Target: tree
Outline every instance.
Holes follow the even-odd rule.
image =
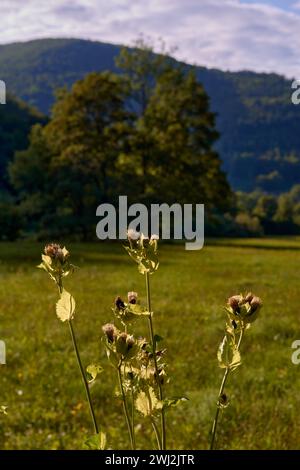
[[[230,188],[222,171],[219,157],[213,148],[218,136],[215,126],[215,115],[209,111],[209,100],[202,85],[198,82],[192,69],[177,64],[165,54],[165,50],[156,56],[152,48],[142,42],[139,47],[132,50],[123,49],[117,63],[122,69],[129,84],[130,100],[136,113],[135,130],[131,138],[130,161],[135,161],[136,177],[141,194],[146,201],[159,200],[170,202],[205,202],[209,208],[228,208],[232,201]]]
[[[109,73],[92,73],[75,84],[70,91],[61,90],[52,112],[52,119],[43,129],[37,128],[32,132],[29,150],[17,154],[10,171],[12,181],[23,201],[21,205],[29,212],[33,210],[42,223],[41,228],[45,226],[46,221],[61,234],[68,232],[84,238],[90,237],[94,233],[95,215],[96,207],[103,202],[110,201],[116,196],[118,178],[117,161],[129,135],[130,115],[125,108],[124,102],[126,95],[124,80],[117,76]],[[46,212],[41,214],[46,205]]]

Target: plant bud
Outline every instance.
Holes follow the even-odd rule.
[[[123,310],[125,309],[125,305],[123,301],[119,295],[115,300],[115,307],[116,307],[118,311]]]
[[[250,302],[251,309],[251,313],[253,313],[257,311],[257,310],[261,308],[262,304],[262,302],[260,298],[256,296],[253,296]]]
[[[219,406],[222,408],[224,408],[228,406],[229,402],[228,395],[227,397],[226,393],[222,393],[224,394],[220,395],[219,400]]]
[[[239,312],[239,308],[241,303],[242,303],[243,299],[241,295],[237,295],[230,297],[227,302],[227,305],[232,309],[234,313]]]
[[[128,350],[127,343],[127,333],[123,332],[117,336],[116,343],[116,351],[123,356],[125,356]]]
[[[112,343],[114,341],[116,334],[116,329],[114,325],[109,323],[103,326],[102,329],[104,333],[107,337],[108,341]]]
[[[127,234],[128,240],[131,241],[133,240],[134,241],[138,240],[140,237],[140,233],[133,229],[128,229]]]
[[[152,234],[150,240],[151,241],[158,241],[159,240],[159,236],[155,234]]]
[[[69,252],[65,249],[67,248],[63,248],[58,244],[52,243],[45,246],[44,251],[45,255],[49,256],[52,260],[57,260],[61,263],[65,262],[69,255]]]
[[[136,304],[137,303],[137,299],[138,295],[137,292],[131,291],[133,292],[128,292],[128,303],[132,304]]]
[[[128,350],[130,350],[134,345],[135,344],[135,340],[134,340],[133,336],[127,335],[126,341]]]

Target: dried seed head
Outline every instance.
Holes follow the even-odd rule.
[[[250,302],[251,309],[251,313],[253,313],[257,311],[262,306],[262,302],[260,298],[256,296],[253,296]]]
[[[128,350],[132,348],[134,346],[135,342],[134,337],[130,335],[127,335],[126,341],[128,349]]]
[[[116,296],[115,303],[115,307],[116,307],[118,311],[123,310],[125,309],[125,305],[123,301],[119,295],[117,298]]]
[[[123,332],[119,334],[118,339],[119,339],[123,342],[126,343],[127,339],[127,335],[128,337],[127,333]]]
[[[114,340],[116,336],[116,329],[114,325],[109,323],[106,323],[102,328],[103,331],[109,341],[110,342],[114,342]]]
[[[128,239],[129,241],[132,240],[134,241],[139,239],[140,237],[140,233],[133,229],[128,229],[127,234]]]
[[[150,240],[151,241],[156,241],[154,240],[158,241],[159,240],[159,236],[156,234],[152,234]]]
[[[242,296],[240,295],[237,295],[230,297],[227,302],[227,305],[232,308],[233,311],[236,312],[239,310],[239,307],[243,300]]]
[[[61,261],[65,260],[64,259],[64,253],[62,247],[58,244],[52,243],[45,246],[44,253],[52,259],[57,259]]]
[[[136,304],[137,303],[137,299],[138,295],[137,292],[131,291],[132,292],[128,292],[128,303],[132,304]]]

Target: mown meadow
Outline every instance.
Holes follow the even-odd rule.
[[[183,245],[160,245],[160,268],[151,279],[155,329],[164,339],[163,346],[167,348],[168,373],[171,379],[166,387],[167,395],[187,396],[190,400],[167,412],[167,447],[174,449],[207,449],[222,372],[218,365],[216,354],[223,335],[226,314],[223,307],[229,296],[241,292],[252,291],[263,299],[264,305],[256,322],[247,332],[241,350],[243,364],[232,375],[226,391],[231,402],[221,418],[217,446],[221,449],[300,449],[300,394],[300,367],[291,363],[292,342],[300,337],[299,285],[300,237],[209,240],[201,251],[185,251]],[[0,415],[0,449],[82,449],[84,439],[92,433],[90,419],[67,326],[56,318],[57,291],[45,273],[37,269],[43,247],[40,243],[0,243],[0,338],[6,342],[8,364],[0,366],[0,404],[8,406],[8,415]],[[100,362],[105,370],[92,385],[91,392],[99,424],[106,433],[108,448],[118,449],[128,448],[127,428],[122,413],[120,399],[115,393],[117,384],[113,369],[109,366],[101,338],[103,324],[113,320],[112,305],[117,294],[126,297],[127,291],[137,291],[141,299],[145,299],[144,280],[126,254],[121,243],[98,243],[90,244],[66,244],[72,255],[72,261],[79,269],[65,280],[65,287],[76,295],[77,309],[74,324],[83,361],[86,366],[92,362]],[[137,449],[155,447],[154,436],[145,419],[138,417]],[[142,323],[137,326],[141,335],[148,333],[146,326]]]

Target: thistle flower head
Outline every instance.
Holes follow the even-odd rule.
[[[124,360],[128,360],[132,359],[137,352],[137,345],[133,336],[126,333],[126,332],[122,332],[117,334],[116,343],[116,352],[121,355]]]
[[[37,267],[46,271],[49,275],[52,280],[60,287],[62,286],[62,278],[67,276],[74,271],[74,267],[69,261],[69,257],[70,255],[67,249],[58,244],[54,243],[51,243],[46,245],[42,254],[42,263],[39,265]]]
[[[253,313],[255,312],[262,307],[262,302],[260,298],[256,296],[253,296],[250,302],[251,310]]]
[[[114,325],[110,323],[106,323],[108,324],[103,325],[102,329],[107,338],[110,343],[114,342],[117,332],[117,331]]]
[[[132,304],[136,304],[137,302],[138,295],[137,292],[131,291],[132,292],[128,292],[128,303]]]
[[[241,295],[236,295],[232,296],[228,299],[227,304],[234,312],[238,312],[239,308],[243,301],[243,296]]]
[[[258,312],[262,306],[262,302],[260,298],[251,293],[247,293],[244,297],[243,294],[231,296],[228,300],[226,309],[231,319],[234,324],[232,322],[234,329],[238,322],[245,324],[252,323],[257,317]]]
[[[152,235],[150,240],[146,234],[136,232],[135,230],[129,229],[127,233],[128,237],[129,245],[124,247],[130,256],[138,265],[139,272],[142,274],[148,273],[151,274],[157,270],[159,265],[158,255],[157,250],[157,245],[158,235]]]
[[[152,234],[150,240],[151,241],[158,241],[159,240],[159,236],[156,234]]]
[[[125,304],[120,296],[117,296],[115,300],[115,306],[118,311],[124,310],[125,308]]]
[[[58,244],[54,243],[50,243],[45,246],[44,250],[44,254],[49,257],[53,260],[58,260],[63,263],[69,256],[69,253],[64,246],[63,248]]]
[[[140,233],[133,229],[128,229],[127,234],[128,240],[131,241],[135,241],[139,239],[141,235]]]

